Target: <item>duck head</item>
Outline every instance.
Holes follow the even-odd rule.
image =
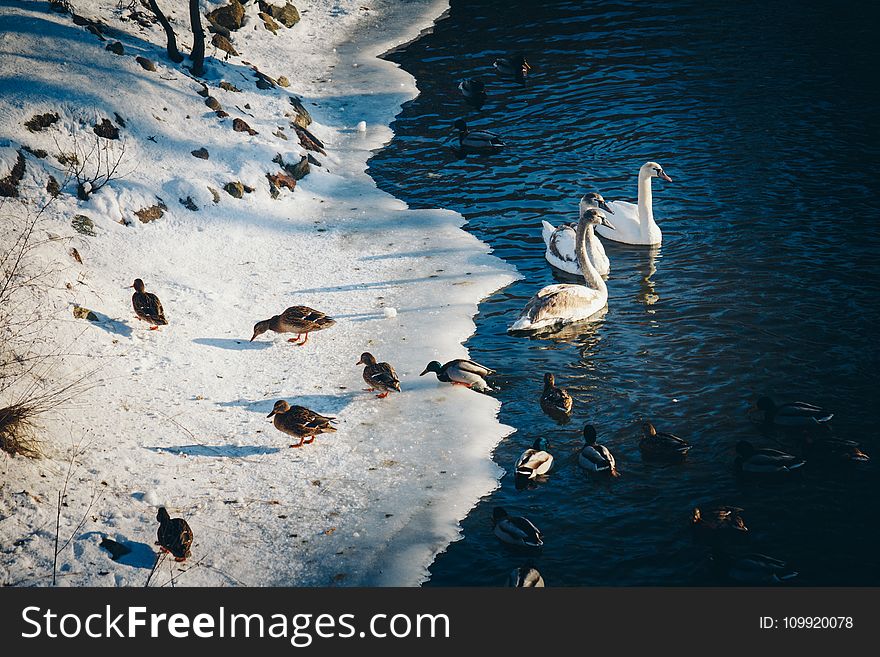
[[[672,180],[658,163],[652,161],[648,161],[640,168],[640,177],[656,177],[666,181],[667,182],[672,182]]]
[[[284,400],[280,400],[275,403],[272,411],[266,417],[272,417],[277,414],[281,414],[286,412],[290,410],[290,406],[288,402]]]
[[[157,520],[161,525],[170,521],[170,517],[165,507],[159,507],[157,514]]]
[[[539,437],[533,442],[532,449],[539,451],[546,451],[550,449],[550,445],[547,439],[543,437]]]
[[[377,361],[373,355],[368,352],[363,352],[360,358],[360,360],[355,364],[360,365],[376,365]]]
[[[694,507],[692,517],[692,522],[694,525],[698,524],[702,522],[701,511],[699,507]]]
[[[462,119],[457,119],[453,125],[455,129],[457,129],[462,136],[467,135],[469,131],[468,130],[467,123]]]
[[[442,364],[437,361],[431,361],[426,367],[424,371],[419,375],[422,376],[430,372],[438,373],[439,374],[442,370]]]
[[[545,373],[544,378],[544,387],[545,389],[555,386],[555,376],[551,373]]]
[[[579,207],[581,214],[590,208],[598,208],[608,213],[614,214],[614,212],[601,195],[595,192],[588,192],[580,199]]]
[[[255,324],[253,330],[253,335],[250,341],[254,341],[258,336],[266,332],[270,329],[270,320],[263,320]]]
[[[139,293],[143,293],[145,290],[145,285],[141,278],[137,278],[130,287],[134,289]]]
[[[597,225],[602,225],[614,231],[615,227],[608,220],[603,211],[596,208],[590,208],[583,211],[582,220],[584,220],[590,225],[596,226]]]
[[[597,440],[597,433],[594,425],[586,424],[583,430],[583,434],[585,441],[585,445],[595,445]]]
[[[657,430],[651,422],[644,422],[642,426],[642,430],[644,438],[654,438],[657,434]]]
[[[496,524],[503,519],[508,517],[508,513],[506,511],[503,507],[495,507],[493,511],[493,524]]]

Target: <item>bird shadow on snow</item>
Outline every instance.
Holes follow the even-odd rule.
[[[223,407],[243,407],[250,411],[266,415],[271,412],[276,401],[284,399],[293,404],[307,407],[321,414],[328,414],[335,415],[342,411],[360,392],[356,391],[341,391],[337,394],[315,394],[273,397],[265,400],[238,399],[225,402],[218,402],[217,405]]]
[[[159,453],[169,453],[190,456],[200,456],[220,458],[236,458],[275,453],[281,450],[276,447],[258,445],[254,446],[242,445],[218,445],[192,444],[186,445],[159,447],[147,447],[147,449]]]
[[[235,350],[259,350],[268,348],[272,346],[273,342],[251,342],[246,339],[216,338],[195,338],[192,343],[224,349]]]
[[[135,568],[140,568],[150,570],[156,561],[156,553],[153,547],[148,544],[135,541],[130,541],[121,538],[115,541],[131,551],[114,560],[118,563]],[[108,535],[101,532],[88,532],[79,537],[85,539],[95,536],[99,536],[102,538],[110,538]],[[110,554],[107,550],[102,550],[111,558]]]
[[[97,318],[97,321],[91,321],[95,326],[104,330],[111,334],[127,338],[131,337],[133,333],[132,327],[118,320],[112,318],[98,311],[89,309]]]

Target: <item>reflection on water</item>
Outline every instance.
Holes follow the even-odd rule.
[[[690,521],[694,505],[732,505],[744,508],[750,550],[789,559],[801,573],[800,584],[880,585],[880,559],[876,552],[880,468],[832,469],[821,456],[810,457],[804,477],[784,485],[740,480],[733,472],[734,446],[739,439],[772,447],[778,437],[761,434],[746,415],[756,394],[811,400],[834,411],[837,435],[861,441],[866,452],[880,459],[874,410],[880,406],[875,374],[880,368],[876,338],[880,203],[875,172],[880,161],[880,87],[874,83],[878,41],[854,3],[662,0],[541,3],[541,11],[525,0],[453,0],[449,16],[427,35],[390,57],[416,76],[422,95],[407,105],[393,126],[396,138],[372,159],[370,172],[380,186],[416,208],[446,207],[464,213],[469,230],[519,269],[523,278],[483,302],[468,347],[473,358],[499,370],[501,421],[518,429],[493,454],[509,475],[462,523],[464,534],[431,568],[431,585],[501,585],[521,560],[492,535],[491,512],[497,504],[531,519],[545,532],[546,546],[534,562],[549,585],[715,584],[706,566],[707,549],[691,540]],[[544,258],[541,218],[555,225],[576,220],[578,199],[593,189],[609,200],[634,200],[638,168],[648,159],[658,161],[675,180],[653,184],[654,212],[664,236],[660,250],[604,242],[611,264],[608,307],[600,321],[570,325],[554,335],[512,337],[506,330],[536,290],[555,282],[582,282],[553,272]],[[458,158],[444,142],[457,118],[500,132],[508,146],[501,155]],[[644,463],[638,448],[641,422],[648,419],[694,445],[684,464]],[[517,456],[540,435],[549,439],[556,462],[545,483],[517,490],[512,472]],[[585,476],[577,464],[584,423],[591,423],[617,460],[621,476],[612,480]],[[543,373],[551,371],[575,399],[571,422],[561,425],[540,411]],[[525,86],[503,80],[491,71],[495,56],[524,50],[534,70]],[[455,85],[469,75],[486,79],[488,100],[479,113],[464,103]]]

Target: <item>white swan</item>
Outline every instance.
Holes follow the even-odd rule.
[[[565,224],[555,227],[546,221],[542,221],[542,236],[546,246],[545,258],[553,267],[573,275],[581,275],[581,271],[577,261],[576,250],[576,224]],[[601,276],[607,275],[610,270],[610,262],[600,241],[592,240],[589,245],[588,257]],[[584,195],[579,202],[579,215],[583,214],[587,209],[596,208],[615,214],[599,193],[591,192]]]
[[[596,228],[598,233],[601,237],[614,241],[635,245],[661,245],[662,237],[660,229],[654,219],[652,207],[652,196],[651,179],[656,177],[672,183],[672,180],[656,162],[647,162],[639,169],[638,192],[638,205],[623,201],[614,201],[610,204],[615,216],[615,229],[613,233],[601,227]]]
[[[548,328],[555,328],[571,323],[587,319],[604,308],[607,302],[607,289],[606,284],[588,258],[587,251],[588,242],[596,240],[593,227],[600,224],[613,229],[602,210],[588,209],[581,216],[577,230],[577,254],[585,285],[559,284],[544,287],[530,300],[515,323],[509,327],[508,331],[535,331]]]

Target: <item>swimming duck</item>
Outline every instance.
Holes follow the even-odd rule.
[[[291,406],[286,400],[280,400],[275,403],[272,411],[267,417],[274,417],[273,422],[275,428],[284,433],[299,439],[299,443],[289,446],[295,448],[312,443],[318,434],[337,432],[336,428],[330,425],[336,418],[323,416],[307,408],[296,405]]]
[[[736,453],[735,466],[737,471],[748,474],[770,475],[783,474],[795,471],[805,465],[806,461],[796,456],[778,450],[767,448],[756,449],[749,441],[739,441],[736,446]]]
[[[545,258],[552,266],[560,270],[573,275],[581,275],[581,271],[576,254],[576,224],[565,224],[555,227],[547,221],[542,221],[542,237],[546,245]],[[588,245],[588,256],[591,262],[600,275],[607,275],[610,271],[610,262],[600,240],[591,240]],[[595,192],[589,192],[582,197],[579,203],[579,217],[588,209],[598,209],[614,214],[610,207],[601,195]]]
[[[643,436],[639,444],[643,457],[661,460],[681,460],[685,458],[691,447],[687,442],[674,434],[663,432],[658,432],[652,423],[646,421],[643,425]]]
[[[165,507],[159,507],[156,520],[160,523],[157,533],[157,543],[163,552],[170,552],[179,563],[191,556],[190,547],[193,541],[193,533],[187,522],[182,518],[171,519]]]
[[[763,413],[763,421],[765,425],[786,428],[819,428],[827,426],[833,417],[833,413],[827,411],[817,406],[803,402],[794,402],[777,405],[770,397],[762,396],[755,402],[755,408]]]
[[[442,365],[437,361],[431,361],[420,375],[421,377],[429,372],[435,372],[440,382],[449,382],[455,385],[462,385],[483,392],[493,391],[484,378],[497,372],[471,360],[463,359],[455,359]]]
[[[577,236],[577,255],[584,281],[584,285],[566,284],[558,284],[546,286],[537,292],[529,301],[518,318],[507,330],[511,332],[523,331],[534,332],[545,330],[557,330],[567,324],[587,320],[607,306],[608,293],[606,284],[590,261],[587,252],[588,244],[595,240],[594,227],[601,224],[613,227],[608,221],[603,212],[597,209],[588,209],[582,215],[578,223]]]
[[[485,84],[482,80],[475,78],[466,78],[459,83],[458,88],[467,102],[479,111],[487,100],[487,95],[485,91]]]
[[[600,227],[596,229],[600,236],[613,241],[634,245],[660,245],[662,241],[662,234],[654,218],[653,211],[651,182],[653,178],[659,178],[668,182],[673,181],[656,162],[647,162],[639,169],[638,186],[638,200],[637,204],[621,201],[613,201],[610,205],[615,215],[615,231],[609,231]]]
[[[540,401],[541,409],[550,416],[567,415],[571,413],[573,402],[572,397],[565,389],[555,386],[555,376],[551,373],[544,374],[544,389]]]
[[[732,556],[721,550],[716,549],[711,557],[715,568],[717,572],[728,579],[739,583],[758,586],[763,585],[779,584],[796,577],[799,573],[791,569],[786,562],[763,554],[755,553],[736,556]]]
[[[727,506],[722,506],[703,510],[698,507],[693,508],[692,523],[693,529],[701,533],[708,534],[723,532],[733,532],[744,533],[749,532],[740,514],[743,510],[742,508]]]
[[[553,456],[547,451],[550,447],[549,443],[544,437],[539,437],[534,442],[531,448],[525,450],[516,462],[515,471],[517,476],[533,479],[538,476],[546,474],[552,467],[553,463]]]
[[[859,444],[851,440],[826,437],[818,439],[806,438],[803,448],[804,453],[811,463],[825,464],[831,466],[852,463],[865,463],[870,461],[870,457],[861,450]]]
[[[288,308],[281,314],[256,323],[251,341],[267,331],[271,330],[277,333],[297,333],[296,337],[287,340],[299,346],[306,344],[310,332],[318,331],[331,327],[336,323],[334,319],[321,312],[305,306],[294,306]],[[302,342],[298,341],[304,335]]]
[[[363,372],[363,380],[371,387],[366,391],[382,391],[376,398],[383,398],[387,397],[390,391],[400,392],[400,383],[395,371],[389,363],[385,362],[378,363],[373,355],[368,352],[364,352],[356,364],[361,364],[365,365]]]
[[[599,474],[606,474],[612,477],[618,477],[619,473],[616,469],[616,463],[615,459],[608,449],[603,445],[597,443],[597,433],[594,426],[587,424],[584,428],[583,432],[585,443],[578,456],[578,463],[580,467],[589,472]]]
[[[460,149],[463,153],[488,154],[500,152],[506,145],[496,133],[484,130],[469,131],[467,124],[464,120],[459,119],[454,123],[454,127],[460,132],[458,136]]]
[[[524,588],[529,587],[544,587],[545,585],[543,578],[538,570],[529,566],[524,566],[513,570],[509,576],[508,585],[510,587]]]
[[[145,286],[143,280],[137,277],[131,287],[136,290],[132,297],[132,303],[136,316],[141,320],[151,324],[150,330],[156,330],[159,326],[168,324],[160,301],[156,295],[151,293],[145,292]]]
[[[493,532],[501,541],[512,545],[535,548],[543,547],[542,533],[532,522],[523,517],[509,515],[503,507],[496,507],[493,511]]]
[[[499,74],[505,77],[511,77],[523,84],[531,68],[522,53],[517,53],[511,56],[497,58],[493,63],[493,66]]]

